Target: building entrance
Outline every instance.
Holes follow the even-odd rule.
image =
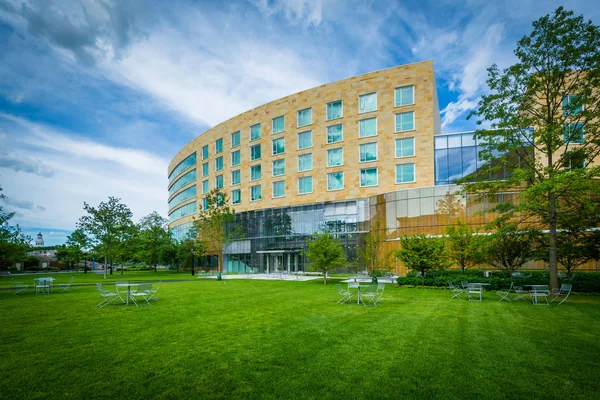
[[[285,252],[281,251],[279,252],[271,252],[263,254],[264,264],[264,269],[265,273],[275,273],[279,272],[292,273],[297,272],[301,270],[300,263],[300,255],[296,252]]]

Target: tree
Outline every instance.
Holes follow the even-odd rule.
[[[450,262],[459,266],[463,274],[467,268],[475,266],[482,260],[481,245],[481,239],[472,229],[469,225],[460,222],[456,225],[449,225],[446,229],[446,253]]]
[[[77,263],[85,258],[85,249],[87,249],[90,243],[90,240],[82,229],[76,229],[67,237],[66,248],[66,258],[68,261]],[[87,271],[87,263],[84,267],[84,273],[88,272]]]
[[[23,233],[19,225],[11,226],[8,221],[14,217],[14,212],[5,212],[0,204],[0,266],[8,267],[14,263],[23,261],[27,256],[27,252],[30,246],[31,238]],[[5,195],[0,193],[0,200],[6,199]],[[3,190],[0,185],[0,192]]]
[[[324,284],[327,282],[327,273],[333,269],[344,266],[346,262],[344,249],[337,239],[336,239],[330,234],[326,232],[322,233],[317,233],[313,234],[307,245],[305,253],[309,262],[308,267],[313,271],[318,271],[323,272]]]
[[[576,214],[581,204],[591,202],[591,196],[600,192],[600,165],[592,165],[600,151],[600,28],[580,16],[574,17],[572,12],[560,7],[551,15],[547,15],[533,22],[533,33],[520,39],[514,52],[519,62],[501,71],[495,64],[488,69],[488,83],[491,93],[482,97],[475,112],[471,114],[478,117],[478,124],[489,124],[491,129],[478,130],[475,134],[481,148],[480,156],[488,163],[488,169],[479,173],[479,179],[490,172],[505,170],[509,175],[502,181],[482,180],[465,186],[469,190],[487,194],[520,189],[519,200],[511,205],[502,205],[502,211],[517,214],[525,220],[540,221],[542,228],[549,230],[549,245],[550,287],[557,288],[557,231],[561,225],[561,217]]]
[[[364,235],[364,242],[358,248],[357,254],[359,263],[367,268],[371,274],[376,270],[388,269],[390,260],[393,255],[393,252],[384,253],[386,239],[385,228],[380,219],[374,219],[371,224],[371,228],[369,232]]]
[[[189,264],[191,267],[191,275],[194,276],[195,274],[195,260],[200,257],[206,255],[206,250],[203,242],[194,237],[191,236],[176,244],[177,252],[177,260],[184,265]]]
[[[97,207],[93,207],[84,202],[84,210],[88,215],[81,216],[77,224],[78,228],[91,236],[94,242],[100,246],[104,255],[104,279],[107,279],[107,269],[111,252],[118,243],[120,243],[124,234],[129,227],[133,225],[132,220],[132,213],[126,205],[120,202],[120,198],[110,197],[108,202],[101,202]]]
[[[168,223],[170,222],[155,211],[140,220],[139,226],[142,246],[145,251],[145,258],[150,261],[154,267],[154,272],[157,272],[157,262],[160,252],[161,247],[166,246],[170,238],[170,234],[168,230]]]
[[[213,189],[205,196],[206,208],[200,211],[194,220],[194,225],[205,250],[208,254],[215,253],[218,255],[218,271],[222,273],[223,267],[223,252],[225,247],[232,242],[242,236],[241,226],[237,225],[233,208],[229,206],[228,196],[219,189]]]
[[[521,268],[525,263],[534,258],[535,252],[535,243],[538,232],[532,229],[524,230],[519,230],[516,224],[512,222],[500,221],[495,224],[496,228],[495,232],[489,235],[485,236],[482,245],[485,261],[497,269],[505,272],[510,277],[514,271]]]
[[[446,258],[444,242],[442,239],[419,234],[411,236],[404,236],[400,238],[400,249],[396,251],[396,257],[402,261],[408,269],[417,270],[423,278],[430,269],[443,269],[447,268],[449,264]]]

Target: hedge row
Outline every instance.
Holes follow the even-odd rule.
[[[448,287],[449,280],[459,287],[462,281],[476,282],[481,283],[490,283],[489,289],[496,290],[510,287],[511,282],[518,286],[537,284],[548,284],[549,278],[549,271],[519,271],[526,276],[523,278],[513,278],[507,277],[499,272],[494,272],[491,277],[484,277],[484,271],[474,270],[468,270],[464,272],[453,270],[441,271],[430,271],[425,278],[417,277],[417,273],[411,272],[406,276],[397,278],[398,285],[403,286]],[[572,280],[559,280],[559,283],[572,283],[574,292],[600,292],[600,273],[592,272],[575,272]]]

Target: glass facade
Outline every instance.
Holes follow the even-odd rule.
[[[435,181],[435,185],[443,185],[450,184],[473,173],[485,164],[477,158],[479,151],[476,141],[472,133],[459,134],[434,136]]]
[[[180,178],[175,181],[169,189],[169,197],[173,194],[178,190],[188,184],[196,180],[196,169],[193,169],[180,177]]]
[[[169,215],[169,221],[172,222],[183,217],[190,215],[195,214],[197,210],[197,205],[195,201],[193,202],[185,205],[175,209]]]
[[[173,227],[170,231],[172,236],[175,240],[180,241],[187,239],[188,237],[194,233],[194,228],[193,223],[189,222]]]
[[[184,190],[175,196],[168,202],[168,206],[169,210],[181,203],[185,201],[196,197],[197,193],[197,190],[196,185],[194,185]]]
[[[176,166],[171,172],[168,178],[170,183],[182,172],[188,168],[196,164],[196,154],[195,152],[193,153],[187,157]]]

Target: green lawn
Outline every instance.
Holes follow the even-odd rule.
[[[600,363],[600,298],[595,296],[572,296],[563,306],[533,306],[530,302],[500,303],[493,292],[485,292],[483,304],[451,299],[450,291],[397,288],[387,284],[384,300],[376,309],[354,304],[337,305],[334,284],[324,286],[321,282],[234,281],[192,280],[162,284],[158,303],[141,307],[117,305],[96,309],[99,298],[93,286],[77,286],[71,292],[35,296],[30,288],[26,294],[11,295],[12,291],[0,290],[0,393],[2,398],[224,398],[336,398],[508,398],[583,399],[598,398]],[[4,287],[7,277],[0,278]]]

